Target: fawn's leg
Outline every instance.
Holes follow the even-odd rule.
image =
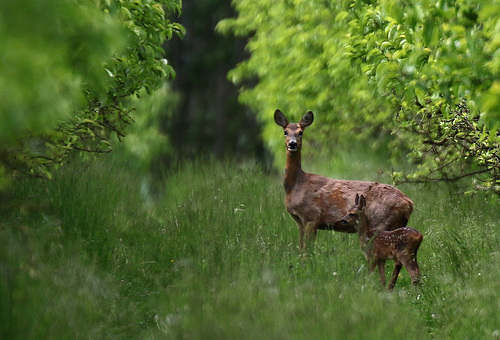
[[[371,258],[368,254],[364,255],[366,256],[368,263],[368,267],[371,273],[372,272],[373,272],[377,264],[377,261],[373,258]]]
[[[391,290],[393,289],[397,280],[399,274],[402,267],[402,263],[400,261],[396,260],[395,261],[395,265],[394,270],[392,275],[391,280],[389,284],[388,289]]]
[[[384,288],[386,283],[385,270],[385,260],[378,260],[377,262],[377,266],[379,271],[380,277],[380,281],[383,287],[384,285]]]

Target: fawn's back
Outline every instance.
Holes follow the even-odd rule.
[[[397,260],[402,255],[411,256],[415,256],[423,239],[423,235],[418,231],[412,228],[406,227],[401,228],[390,231],[380,231],[375,233],[370,239],[373,238],[373,241],[364,242],[367,249],[372,255],[379,259],[390,260]]]

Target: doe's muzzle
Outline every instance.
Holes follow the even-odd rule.
[[[288,144],[288,150],[291,151],[296,151],[298,149],[298,145],[296,141],[294,140],[290,140]]]

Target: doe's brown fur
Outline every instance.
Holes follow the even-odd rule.
[[[366,208],[366,215],[373,227],[378,230],[390,230],[406,226],[408,220],[413,210],[413,202],[398,189],[390,185],[375,182],[344,180],[333,179],[309,173],[303,171],[301,165],[302,136],[305,129],[313,123],[314,115],[310,110],[303,116],[299,123],[289,123],[286,117],[280,110],[276,110],[274,114],[275,123],[283,128],[285,140],[286,154],[286,163],[284,176],[285,206],[287,210],[298,225],[300,238],[300,248],[305,250],[309,244],[313,242],[319,229],[351,233],[356,233],[355,227],[341,223],[342,218],[347,212],[357,193],[363,194],[369,202]]]

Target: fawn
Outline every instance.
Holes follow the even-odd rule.
[[[309,111],[303,116],[299,123],[289,123],[286,117],[280,110],[276,110],[274,114],[275,123],[283,128],[285,140],[286,154],[286,162],[284,178],[285,200],[285,207],[299,227],[300,243],[300,250],[306,250],[308,245],[314,241],[318,229],[352,233],[356,232],[353,226],[341,223],[342,218],[348,210],[356,194],[361,193],[370,200],[366,210],[366,215],[372,226],[378,230],[390,230],[406,226],[408,220],[413,209],[413,202],[404,194],[396,188],[390,185],[373,182],[342,180],[333,179],[304,172],[301,166],[301,153],[303,132],[314,120],[313,112]]]
[[[413,286],[418,285],[420,280],[420,272],[417,260],[417,252],[422,241],[423,237],[421,233],[414,229],[406,227],[399,228],[391,231],[378,231],[371,228],[365,210],[367,202],[364,196],[357,194],[355,200],[355,206],[343,217],[342,222],[347,225],[353,225],[357,231],[359,236],[361,247],[369,264],[370,271],[374,271],[375,266],[378,266],[381,283],[384,287],[386,282],[385,273],[385,264],[386,260],[395,260],[395,267],[388,289],[393,290],[402,265],[408,270]]]

